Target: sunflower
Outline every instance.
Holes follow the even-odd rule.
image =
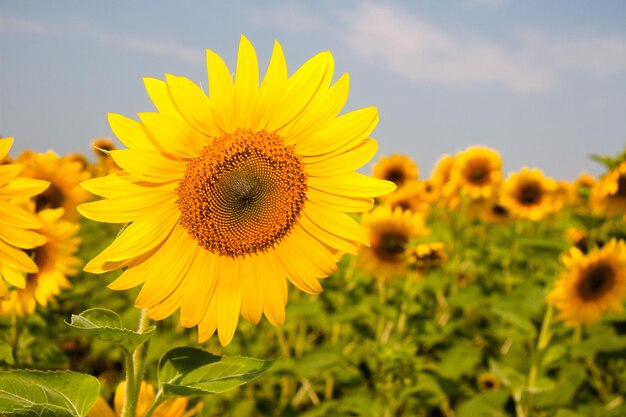
[[[189,398],[180,397],[165,400],[150,414],[154,417],[190,417],[196,415],[202,408],[202,403],[199,403],[191,409],[187,410],[189,403]],[[125,383],[123,382],[117,386],[114,397],[114,409],[112,409],[103,397],[98,397],[96,401],[87,414],[87,417],[118,417],[122,415]],[[155,391],[153,385],[143,380],[140,386],[138,402],[136,408],[136,416],[141,417],[145,415],[155,398]]]
[[[437,161],[428,181],[430,188],[430,193],[433,201],[446,204],[452,199],[456,191],[455,186],[450,180],[453,165],[455,160],[454,156],[445,154]]]
[[[445,262],[448,257],[445,250],[445,246],[443,242],[431,242],[429,243],[421,243],[407,250],[407,264],[409,269],[418,271],[418,272],[422,273],[434,267],[439,266]]]
[[[533,169],[523,168],[519,172],[511,174],[503,184],[501,196],[501,204],[514,217],[535,221],[539,220],[549,213],[553,212],[558,206],[555,199],[555,195],[557,190],[557,185],[555,181],[544,176],[542,172],[538,169]]]
[[[382,157],[373,167],[372,177],[381,179],[393,182],[399,188],[410,182],[418,179],[418,168],[415,162],[408,156],[399,154],[394,154]]]
[[[501,382],[497,375],[491,372],[482,372],[477,377],[477,382],[478,388],[482,391],[486,391],[497,390],[501,387]]]
[[[43,224],[43,228],[38,231],[47,239],[46,243],[31,250],[35,262],[39,270],[27,274],[25,288],[11,290],[7,299],[0,302],[0,314],[7,316],[14,313],[21,317],[33,314],[37,304],[44,306],[62,289],[70,287],[67,277],[75,274],[82,261],[75,256],[81,240],[76,236],[79,229],[79,224],[62,219],[64,209],[45,209],[37,213],[37,217]]]
[[[591,191],[596,181],[595,177],[587,173],[583,172],[577,178],[572,185],[570,189],[571,194],[569,198],[570,202],[574,204],[585,206],[588,202]]]
[[[590,202],[593,212],[597,214],[609,216],[626,214],[626,160],[617,167],[609,172],[594,184],[591,190]]]
[[[411,241],[428,233],[424,223],[424,219],[421,213],[414,213],[410,211],[405,211],[400,208],[393,209],[388,206],[384,205],[362,215],[362,223],[368,234],[371,246],[362,248],[358,257],[358,265],[360,269],[369,274],[383,280],[388,281],[394,278],[406,275],[408,271],[407,265],[406,252]]]
[[[24,164],[23,176],[30,178],[42,179],[50,182],[50,187],[36,197],[36,211],[48,208],[63,208],[65,212],[64,217],[70,220],[75,220],[78,216],[76,205],[88,201],[90,194],[80,187],[79,183],[89,178],[90,174],[85,170],[81,162],[59,157],[55,152],[49,151],[45,153],[24,152],[17,157],[18,162]]]
[[[24,273],[37,273],[37,266],[23,249],[32,249],[45,243],[45,237],[31,229],[38,229],[43,226],[42,222],[34,215],[15,204],[15,200],[33,197],[46,189],[50,184],[46,181],[18,177],[24,167],[20,164],[2,164],[0,168],[0,210],[2,214],[0,218],[0,298],[5,298],[8,294],[4,281],[18,288],[24,288],[26,284]],[[5,159],[13,143],[13,138],[1,138],[0,143],[0,159]]]
[[[491,197],[496,191],[502,180],[502,162],[499,154],[494,150],[484,147],[470,147],[456,155],[450,173],[450,181],[453,186],[459,190],[461,195],[466,195],[472,200]]]
[[[623,301],[626,297],[626,242],[619,240],[612,239],[601,248],[593,250],[586,254],[576,247],[572,247],[562,260],[565,270],[555,283],[554,287],[548,296],[548,302],[554,305],[560,312],[557,319],[562,320],[568,325],[572,326],[593,324],[599,320],[604,312],[623,312]]]
[[[207,51],[209,97],[187,78],[167,75],[165,81],[146,79],[146,87],[159,112],[140,114],[141,123],[119,115],[110,115],[111,128],[129,149],[113,150],[110,155],[123,170],[82,184],[86,189],[107,199],[81,205],[79,209],[84,216],[97,221],[120,223],[132,222],[111,245],[86,265],[85,271],[97,273],[128,267],[109,288],[120,290],[143,284],[135,306],[148,309],[148,317],[158,320],[167,317],[180,307],[180,322],[185,327],[198,326],[199,341],[206,341],[216,330],[222,346],[231,342],[240,315],[256,324],[263,314],[277,327],[284,322],[288,280],[304,292],[315,294],[323,290],[318,280],[332,274],[342,253],[356,253],[359,243],[368,244],[367,235],[347,212],[362,212],[371,209],[374,197],[393,191],[395,185],[354,172],[372,158],[378,146],[369,136],[379,119],[376,108],[366,108],[338,116],[348,95],[348,75],[343,76],[331,86],[334,63],[330,52],[317,54],[288,78],[283,51],[277,41],[261,87],[255,50],[245,37],[241,37],[235,80],[223,61],[213,51]]]
[[[411,181],[401,188],[385,196],[384,204],[385,204],[393,208],[399,207],[404,210],[410,210],[414,212],[420,212],[426,214],[428,211],[430,204],[426,182],[417,180],[418,181]]]
[[[505,223],[511,219],[511,216],[508,209],[501,204],[499,193],[490,198],[474,201],[470,204],[469,213],[473,215],[477,218],[486,223],[495,224],[501,224]]]

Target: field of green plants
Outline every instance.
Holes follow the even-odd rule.
[[[371,175],[394,182],[398,190],[377,198],[373,210],[353,216],[369,236],[370,246],[340,257],[337,269],[321,282],[324,292],[308,295],[290,284],[284,324],[278,328],[264,318],[256,325],[240,320],[231,342],[222,347],[216,335],[198,344],[198,329],[181,327],[178,311],[162,320],[148,321],[134,304],[141,287],[117,291],[107,288],[125,268],[99,275],[82,271],[83,266],[112,242],[125,225],[95,222],[78,215],[76,206],[96,198],[79,186],[79,182],[119,171],[108,153],[115,148],[109,140],[95,141],[96,163],[85,156],[30,152],[12,156],[7,150],[0,173],[0,196],[4,213],[12,204],[39,217],[46,243],[38,246],[30,234],[16,245],[10,222],[1,221],[0,271],[7,285],[0,306],[0,415],[132,415],[123,410],[125,369],[134,369],[130,383],[138,396],[137,416],[320,416],[573,417],[626,416],[626,314],[622,311],[626,293],[626,153],[614,158],[596,158],[607,170],[602,176],[581,175],[575,182],[558,181],[544,176],[539,170],[523,169],[504,176],[497,151],[476,146],[439,159],[430,173],[405,155],[382,156],[374,163]],[[39,272],[26,269],[22,281],[5,268],[20,262],[7,248],[13,243],[38,265]],[[51,186],[40,192],[23,178],[47,180]]]

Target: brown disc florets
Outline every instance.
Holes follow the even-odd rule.
[[[274,133],[263,131],[238,130],[231,134],[227,134],[217,139],[203,150],[200,156],[190,161],[177,190],[178,196],[177,204],[181,212],[180,223],[203,248],[220,255],[234,258],[264,251],[272,247],[287,235],[299,217],[306,198],[307,178],[301,158],[294,152],[293,147],[285,145],[281,137]]]

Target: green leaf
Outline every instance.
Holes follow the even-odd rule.
[[[198,396],[223,392],[242,385],[266,372],[273,362],[258,359],[243,357],[220,357],[198,349],[187,347],[179,347],[169,351],[159,361],[158,369],[159,389],[163,390],[165,397],[186,396]]]
[[[12,350],[12,346],[9,344],[5,342],[0,342],[0,361],[2,361],[6,363],[7,364],[12,365],[15,363]]]
[[[137,346],[147,341],[152,336],[156,329],[153,325],[140,333],[123,327],[122,322],[118,314],[110,310],[98,308],[94,308],[85,311],[78,315],[72,315],[70,323],[65,322],[76,332],[82,335],[114,343],[120,345],[129,351],[131,351]]]
[[[458,379],[464,375],[470,374],[473,370],[482,360],[482,350],[469,341],[459,341],[441,355],[438,372],[441,376],[454,380]]]
[[[499,390],[495,391],[489,391],[477,394],[470,399],[460,404],[457,411],[457,417],[504,417],[510,415],[504,411],[506,402],[509,398],[509,393],[505,390]]]
[[[101,384],[95,377],[85,374],[66,371],[47,372],[31,370],[0,371],[0,415],[15,416],[29,416],[80,417],[85,416],[97,398]]]

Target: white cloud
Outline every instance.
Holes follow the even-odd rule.
[[[359,3],[345,16],[342,36],[346,43],[357,55],[381,62],[393,72],[417,83],[432,83],[462,87],[496,84],[516,92],[528,93],[545,91],[557,85],[565,72],[574,71],[592,76],[601,77],[613,75],[626,71],[626,37],[592,37],[559,39],[538,31],[527,31],[517,34],[517,45],[511,46],[502,41],[487,38],[474,34],[456,35],[448,32],[397,6],[387,4]]]
[[[104,30],[85,23],[73,23],[62,25],[55,25],[5,14],[4,16],[0,16],[0,32],[16,32],[39,36],[58,35],[90,38],[103,46],[116,48],[150,55],[169,56],[187,62],[194,63],[203,62],[204,56],[195,48],[191,48],[174,41],[149,38],[143,37],[129,33],[115,33]]]

